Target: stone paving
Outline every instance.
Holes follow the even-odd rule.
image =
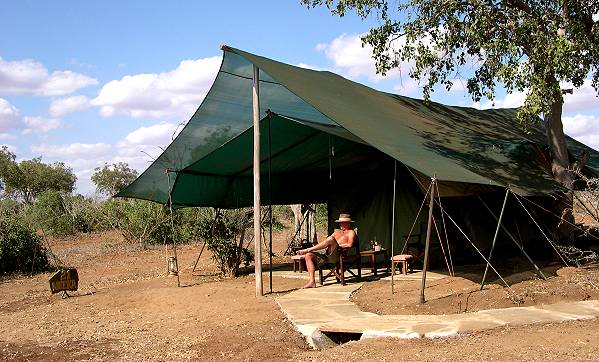
[[[361,338],[388,337],[410,338],[427,337],[443,337],[463,333],[499,327],[505,325],[519,325],[537,323],[544,323],[593,318],[599,316],[599,301],[594,300],[588,301],[563,303],[530,307],[516,307],[450,315],[380,315],[361,311],[354,303],[349,300],[351,293],[360,288],[363,284],[355,283],[342,286],[338,283],[328,282],[325,286],[311,289],[300,289],[278,298],[277,302],[287,317],[306,338],[309,344],[315,348],[324,348],[335,344],[326,334],[335,333],[353,333]],[[280,276],[306,278],[306,274],[282,272]],[[443,276],[427,273],[427,278],[431,274],[431,278],[439,278]]]

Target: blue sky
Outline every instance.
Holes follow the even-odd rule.
[[[21,160],[41,156],[45,162],[63,161],[71,166],[78,176],[77,191],[86,194],[94,192],[89,177],[94,168],[109,163],[124,161],[140,171],[146,168],[149,160],[168,144],[179,124],[187,121],[210,87],[220,63],[220,45],[224,44],[292,64],[335,71],[346,77],[382,90],[416,97],[420,95],[417,84],[407,76],[410,64],[384,78],[377,76],[368,49],[361,48],[359,36],[375,24],[376,19],[364,21],[351,14],[343,18],[332,16],[325,8],[307,9],[296,1],[105,1],[100,2],[15,0],[0,2],[0,104],[0,145],[7,145]],[[564,119],[566,133],[599,150],[599,103],[589,82],[566,100]],[[443,103],[482,107],[492,106],[488,101],[476,104],[462,91],[458,80],[456,89],[450,92],[437,91],[432,98]],[[524,94],[505,95],[501,90],[493,106],[517,106],[523,101]]]

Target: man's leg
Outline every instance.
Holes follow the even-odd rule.
[[[306,265],[308,272],[309,278],[309,282],[302,288],[312,288],[316,286],[315,279],[315,270],[317,259],[318,257],[313,254],[315,253],[309,252],[305,254],[305,259]],[[337,246],[336,240],[331,237],[327,237],[312,248],[312,250],[319,250],[332,248],[334,250]]]
[[[303,288],[313,288],[316,286],[315,279],[315,264],[316,260],[315,259],[317,258],[314,254],[310,252],[305,255],[305,260],[308,273],[309,277],[309,281],[308,282]]]

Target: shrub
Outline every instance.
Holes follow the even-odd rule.
[[[15,272],[28,273],[44,271],[49,269],[49,264],[45,249],[42,247],[40,238],[16,213],[6,210],[0,210],[0,271],[3,273],[10,273]]]
[[[199,234],[205,242],[207,247],[213,254],[212,258],[217,264],[224,275],[229,276],[237,276],[239,271],[239,267],[242,261],[246,267],[253,258],[253,251],[243,246],[246,230],[250,223],[253,213],[251,209],[221,210],[216,209],[211,211],[212,217],[205,217],[198,221],[199,230]]]
[[[106,229],[97,213],[97,208],[92,200],[87,199],[80,195],[76,195],[66,194],[62,192],[49,190],[40,194],[34,204],[24,206],[23,213],[30,225],[35,228],[39,228],[49,235],[57,236],[70,235],[80,232],[88,232]]]
[[[126,240],[133,242],[137,242],[142,246],[149,244],[163,243],[171,239],[170,222],[169,216],[164,206],[144,200],[130,199],[112,199],[105,202],[102,206],[102,211],[105,216],[107,223],[120,230]]]

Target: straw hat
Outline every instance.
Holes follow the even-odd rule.
[[[342,214],[344,213],[340,214],[338,220],[335,220],[335,222],[350,222],[350,223],[354,222],[351,218],[350,214]]]

